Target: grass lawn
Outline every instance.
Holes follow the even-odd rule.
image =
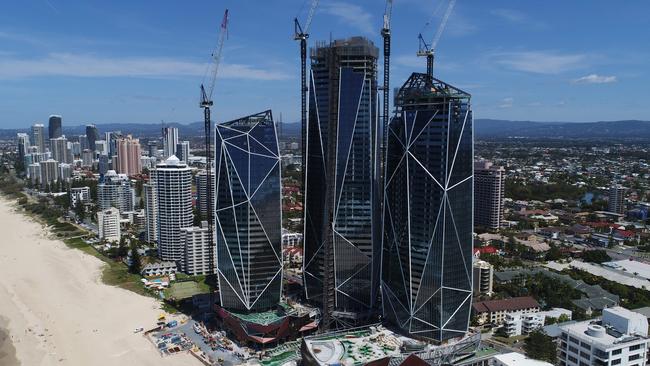
[[[522,341],[528,337],[528,335],[519,335],[521,336],[507,337],[500,337],[494,336],[492,337],[494,340],[507,345],[512,345],[518,342]]]
[[[209,287],[207,292],[199,283],[192,281],[187,281],[185,282],[175,282],[170,285],[170,288],[164,291],[165,298],[172,298],[178,300],[189,298],[195,295],[209,292]]]

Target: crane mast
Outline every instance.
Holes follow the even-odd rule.
[[[384,58],[383,73],[383,84],[382,88],[383,92],[383,112],[382,121],[383,127],[382,156],[385,158],[387,144],[389,116],[389,97],[390,93],[389,89],[390,67],[391,37],[390,23],[391,19],[393,0],[387,0],[383,21],[383,26],[381,33],[383,40],[383,54]]]
[[[216,47],[212,54],[212,60],[210,70],[206,75],[208,84],[207,91],[203,82],[200,87],[201,94],[200,99],[200,107],[204,112],[204,125],[206,152],[206,177],[208,236],[210,244],[208,266],[210,275],[214,274],[215,267],[214,258],[214,229],[213,206],[213,189],[212,170],[211,127],[211,106],[213,105],[212,96],[214,89],[224,43],[227,33],[229,14],[226,8],[222,22],[218,42]]]
[[[421,33],[418,37],[419,41],[419,49],[416,55],[426,57],[427,63],[427,74],[431,79],[433,76],[433,67],[435,54],[435,50],[445,28],[456,2],[456,0],[450,0],[447,8],[435,35],[433,39],[428,45]]]

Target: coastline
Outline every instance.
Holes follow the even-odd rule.
[[[20,363],[16,357],[16,350],[13,345],[11,337],[8,330],[5,329],[9,323],[7,319],[0,316],[0,365],[7,366],[19,366]]]
[[[16,201],[0,196],[0,278],[0,315],[8,319],[8,325],[0,324],[0,329],[5,326],[9,342],[2,345],[2,351],[15,349],[15,358],[23,365],[116,365],[192,365],[198,362],[187,353],[162,358],[151,342],[141,335],[132,333],[134,328],[152,326],[161,310],[159,301],[130,291],[101,283],[101,273],[106,264],[99,259],[80,250],[72,249],[59,240],[51,239],[45,227],[27,215],[16,211]]]

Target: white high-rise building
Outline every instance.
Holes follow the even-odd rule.
[[[90,192],[90,188],[86,186],[82,187],[74,187],[70,189],[70,198],[72,207],[77,207],[77,204],[83,204],[91,202]]]
[[[474,296],[478,296],[483,295],[491,296],[493,293],[493,272],[494,270],[492,264],[482,260],[474,260],[473,267],[473,286]]]
[[[181,228],[193,227],[192,197],[191,184],[192,178],[191,169],[174,155],[156,166],[154,177],[158,211],[158,249],[160,258],[165,261],[175,261],[181,264],[181,269],[184,259],[184,246],[181,240]]]
[[[36,184],[36,183],[41,181],[40,174],[41,169],[39,163],[32,163],[34,164],[30,164],[27,168],[27,174],[32,184]]]
[[[163,128],[163,158],[165,159],[171,156],[176,154],[176,149],[178,142],[179,135],[177,128],[169,127],[165,127],[167,128]]]
[[[210,253],[213,253],[212,263],[216,263],[216,252],[211,248],[214,244],[210,243],[210,238],[208,225],[207,221],[203,221],[200,227],[181,228],[181,241],[184,245],[184,249],[183,272],[189,275],[203,275],[210,274]],[[216,273],[216,268],[213,268],[213,273]]]
[[[120,217],[120,213],[118,209],[114,208],[109,208],[109,209],[98,212],[98,217],[99,239],[114,242],[119,242],[121,238]]]
[[[38,146],[38,152],[40,153],[44,153],[45,151],[45,128],[43,124],[37,124],[39,123],[32,125],[32,138],[34,146]]]
[[[616,184],[610,187],[609,194],[608,211],[620,214],[623,214],[625,210],[625,203],[624,199],[626,191],[626,188],[618,184]]]
[[[71,164],[64,163],[60,163],[59,166],[59,177],[64,181],[68,181],[71,179],[72,175],[73,168]]]
[[[157,200],[154,177],[155,170],[152,170],[150,180],[151,178],[151,183],[143,185],[145,209],[145,240],[150,243],[157,242],[158,237],[157,218],[158,213],[157,210]]]
[[[105,174],[103,183],[98,184],[97,188],[98,202],[98,209],[103,210],[113,207],[118,208],[120,212],[128,212],[134,210],[134,198],[135,194],[130,181],[126,175],[122,174],[118,175],[115,171],[110,170]]]
[[[558,360],[558,366],[603,365],[632,366],[640,366],[645,365],[648,354],[648,327],[647,318],[643,315],[618,306],[602,310],[602,319],[571,323],[560,327],[561,331]]]
[[[99,154],[100,155],[108,155],[108,146],[106,141],[104,140],[98,140],[95,142],[96,150]]]
[[[44,187],[48,184],[51,184],[57,181],[59,177],[59,173],[58,162],[52,159],[48,159],[48,160],[40,162],[40,182],[42,187]]]

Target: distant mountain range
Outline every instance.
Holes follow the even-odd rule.
[[[516,121],[485,119],[476,119],[474,124],[475,138],[481,139],[525,138],[552,139],[617,139],[650,140],[650,121],[630,120],[599,122],[546,122]],[[108,131],[120,131],[142,137],[152,137],[161,135],[161,124],[133,123],[110,123],[97,125],[101,133]],[[188,124],[174,123],[167,123],[166,126],[178,128],[181,138],[203,136],[203,122],[193,122]],[[282,123],[281,136],[285,138],[296,138],[300,136],[300,123]],[[85,134],[85,126],[63,126],[63,133],[70,136]],[[0,129],[0,139],[14,138],[17,132],[27,132],[28,129]]]

